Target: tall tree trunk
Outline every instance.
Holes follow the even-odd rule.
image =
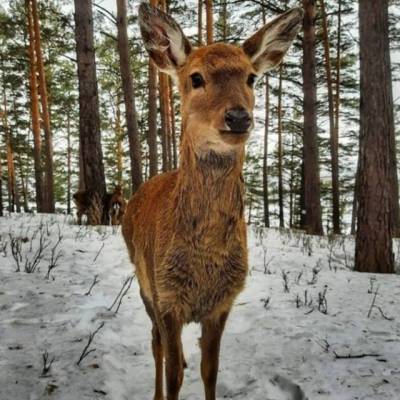
[[[221,5],[222,9],[221,15],[222,23],[222,41],[225,42],[227,41],[228,31],[228,17],[227,4],[227,0],[224,0]]]
[[[71,124],[70,109],[68,109],[67,114],[67,214],[71,214],[71,178],[72,174],[71,161],[72,157],[71,136]]]
[[[25,176],[24,167],[22,159],[20,152],[17,152],[16,155],[17,166],[17,170],[19,170],[19,174],[21,183],[21,187],[23,203],[23,208],[25,213],[29,212],[27,189],[27,180]]]
[[[197,18],[198,18],[197,22],[198,26],[197,28],[198,34],[198,46],[202,46],[203,44],[203,1],[205,0],[198,0],[198,13]]]
[[[169,96],[170,111],[171,117],[171,132],[172,140],[173,162],[173,168],[176,169],[178,165],[178,150],[176,133],[175,112],[175,106],[173,89],[173,85],[171,77],[169,77],[169,89],[170,87]]]
[[[86,190],[90,193],[94,200],[96,196],[100,199],[103,199],[106,193],[106,189],[100,129],[99,106],[94,41],[93,38],[93,25],[92,4],[90,0],[74,0],[75,6],[75,30],[76,48],[78,68],[79,90],[79,116],[80,148],[82,160],[81,166],[83,179]],[[102,216],[102,223],[106,222]],[[88,223],[95,223],[93,220]]]
[[[164,72],[159,72],[159,99],[160,103],[161,125],[162,151],[162,169],[164,173],[170,169],[169,146],[170,143],[169,138],[170,133],[169,130],[168,105],[168,77]],[[158,3],[159,7],[162,11],[166,12],[166,0],[159,0]]]
[[[283,157],[282,134],[282,73],[283,69],[281,65],[279,72],[279,78],[278,101],[277,115],[278,119],[278,192],[279,214],[279,225],[282,229],[284,226],[284,220],[283,197]]]
[[[7,160],[8,182],[8,193],[9,203],[8,212],[14,212],[16,207],[18,213],[20,211],[20,206],[19,201],[18,190],[16,182],[14,155],[13,144],[11,130],[8,121],[8,115],[7,98],[6,91],[5,82],[3,82],[3,108],[2,112],[3,120],[3,124],[5,139]]]
[[[168,134],[168,130],[166,112],[166,106],[165,97],[166,89],[165,80],[166,76],[163,72],[159,72],[159,97],[161,120],[161,133],[162,155],[162,171],[164,172],[168,171],[169,167],[168,152],[168,142],[167,138]]]
[[[341,15],[342,9],[342,0],[338,0],[338,12],[337,39],[337,43],[336,52],[337,56],[336,63],[336,82],[335,105],[335,119],[334,123],[335,129],[335,136],[339,139],[339,128],[340,120],[339,122],[340,112],[340,96],[341,74],[341,39],[342,19]]]
[[[37,61],[37,66],[39,78],[39,88],[42,111],[42,119],[44,131],[45,143],[45,191],[44,195],[45,207],[45,211],[49,213],[55,213],[54,188],[53,163],[53,144],[50,119],[46,81],[42,51],[41,45],[40,26],[37,5],[37,0],[31,0],[33,21],[35,37],[35,49]]]
[[[129,46],[127,28],[127,11],[126,0],[117,0],[117,16],[118,38],[118,47],[120,62],[120,67],[125,104],[125,109],[127,129],[129,141],[131,168],[132,193],[135,193],[143,181],[142,176],[141,153],[140,137],[136,114],[134,84],[129,61]]]
[[[115,128],[116,154],[116,158],[117,184],[122,186],[123,164],[123,159],[122,138],[123,138],[121,122],[120,97],[119,93],[116,97],[116,111]]]
[[[170,95],[171,89],[170,85],[169,76],[166,75],[164,85],[165,85],[164,102],[165,115],[167,139],[167,150],[168,166],[168,170],[172,169],[173,162],[172,141],[172,121],[171,108]]]
[[[265,89],[265,109],[264,132],[264,143],[263,166],[263,194],[264,216],[264,223],[265,227],[270,227],[269,209],[268,176],[268,147],[269,125],[269,107],[270,103],[269,86],[269,78],[266,74]]]
[[[291,138],[291,143],[290,164],[290,168],[289,189],[289,212],[290,210],[289,219],[289,227],[293,229],[294,223],[294,208],[295,186],[295,178],[294,157],[294,146],[295,148],[294,141],[294,133],[292,133]]]
[[[360,51],[360,82],[361,90],[360,113],[360,159],[358,197],[358,215],[355,254],[355,269],[360,272],[385,273],[394,273],[394,259],[392,249],[393,220],[392,213],[393,206],[392,187],[393,165],[391,155],[393,142],[391,137],[394,127],[391,70],[388,27],[388,0],[359,0]]]
[[[0,161],[0,217],[4,216],[3,201],[3,177],[2,164]]]
[[[41,162],[41,137],[40,130],[39,107],[39,103],[37,87],[37,64],[35,50],[35,37],[33,23],[32,8],[29,0],[26,0],[25,3],[28,26],[29,46],[29,55],[30,77],[29,83],[30,93],[30,103],[32,124],[32,128],[34,143],[34,160],[35,180],[36,204],[37,212],[45,212],[43,193],[44,193],[43,180],[43,174]]]
[[[158,174],[158,160],[157,137],[157,71],[153,61],[149,59],[149,64],[148,69],[149,73],[148,86],[148,131],[147,140],[149,151],[149,176],[152,177]],[[150,0],[150,4],[153,6],[157,6],[157,0]]]
[[[205,0],[206,12],[206,31],[207,45],[212,44],[214,40],[213,37],[213,0]]]
[[[305,220],[306,230],[308,234],[323,235],[321,212],[318,150],[317,133],[316,86],[315,57],[315,0],[303,0],[303,4],[305,12],[303,27],[304,31],[303,46],[303,80],[304,102],[304,132],[303,136],[304,148],[304,184]]]
[[[340,234],[340,212],[339,189],[339,172],[338,149],[338,142],[337,131],[335,128],[335,118],[334,101],[332,77],[330,50],[329,36],[327,19],[324,0],[319,0],[321,9],[322,18],[324,51],[326,78],[328,97],[329,130],[330,134],[331,173],[332,185],[332,212],[333,234]]]
[[[269,203],[269,199],[268,166],[268,135],[269,137],[270,104],[269,76],[266,73],[265,78],[265,109],[264,132],[264,143],[263,166],[263,195],[264,217],[264,227],[270,227]],[[265,26],[266,20],[266,15],[264,6],[262,6],[261,9],[263,23]]]

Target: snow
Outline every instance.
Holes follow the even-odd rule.
[[[327,238],[308,237],[299,232],[249,227],[249,260],[250,270],[245,290],[237,299],[223,336],[217,392],[218,399],[282,400],[295,399],[358,399],[391,400],[399,398],[400,386],[400,276],[361,274],[351,271],[354,248],[353,238],[337,238],[329,243]],[[109,310],[126,280],[133,273],[119,228],[75,226],[72,217],[40,215],[11,215],[0,219],[0,400],[72,399],[147,400],[152,398],[154,369],[150,343],[150,323],[141,301],[135,278],[115,315],[116,305]],[[199,326],[192,324],[184,329],[183,341],[187,366],[180,398],[186,400],[203,399],[203,390],[199,371],[200,355],[197,340],[200,334]],[[26,255],[31,260],[38,246],[41,227],[43,238],[49,243],[35,273],[16,272],[16,264],[11,254],[10,237],[23,239],[22,248],[23,264]],[[52,250],[60,235],[62,239],[54,253],[62,252],[58,265],[50,273],[50,279],[45,279]],[[104,322],[104,326],[95,335],[88,354],[78,366],[77,362],[90,336]],[[55,358],[48,372],[43,377],[43,354],[48,351],[48,362]],[[318,309],[318,298],[326,289],[326,303]],[[361,358],[336,359],[335,353],[340,356],[373,355]],[[367,316],[377,288],[375,305],[380,307],[384,315],[375,306]],[[86,295],[96,275],[98,282],[92,289],[90,295]],[[285,291],[283,275],[287,276],[289,293]],[[31,239],[36,232],[31,248]]]

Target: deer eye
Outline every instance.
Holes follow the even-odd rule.
[[[205,82],[201,74],[199,73],[194,73],[189,77],[191,77],[192,85],[193,88],[195,89],[201,87],[205,85]]]
[[[247,82],[248,86],[253,87],[256,79],[258,77],[254,74],[250,74],[248,77]]]

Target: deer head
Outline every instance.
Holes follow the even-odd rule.
[[[139,8],[139,23],[145,46],[151,58],[160,70],[172,76],[178,86],[181,98],[181,109],[183,133],[182,138],[182,146],[188,145],[199,155],[211,151],[227,154],[242,150],[253,126],[254,90],[254,82],[267,71],[279,65],[300,28],[303,16],[302,10],[298,8],[290,10],[271,21],[243,43],[241,47],[223,43],[218,43],[198,48],[193,47],[173,18],[158,9],[143,2]]]

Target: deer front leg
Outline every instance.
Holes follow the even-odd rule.
[[[226,311],[213,318],[208,318],[202,321],[202,336],[200,340],[201,352],[202,352],[201,369],[201,373],[204,385],[205,393],[205,400],[215,400],[215,395],[217,376],[218,372],[219,358],[220,343],[225,324],[229,313]]]
[[[178,400],[179,393],[183,379],[183,355],[181,339],[182,324],[176,316],[172,313],[168,313],[162,317],[163,323],[162,337],[163,341],[163,347],[165,355],[166,378],[167,390],[167,400]]]

